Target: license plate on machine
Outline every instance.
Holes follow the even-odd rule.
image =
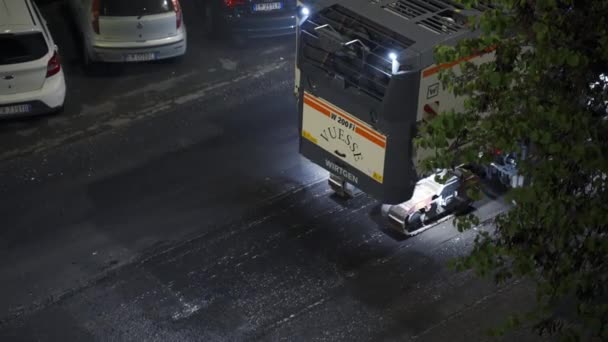
[[[29,113],[31,110],[31,105],[27,104],[23,104],[25,105],[16,105],[10,106],[0,107],[0,115],[19,114]]]
[[[156,54],[154,53],[138,53],[134,54],[127,54],[124,59],[128,62],[135,62],[148,61],[155,60],[156,58]]]
[[[282,2],[272,2],[270,3],[260,3],[254,4],[253,10],[257,12],[269,11],[278,10],[282,9]]]

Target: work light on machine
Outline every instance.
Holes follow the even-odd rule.
[[[396,52],[392,51],[388,53],[388,59],[390,60],[391,64],[391,69],[393,74],[397,74],[398,73],[400,68],[400,64],[398,60],[399,55]]]

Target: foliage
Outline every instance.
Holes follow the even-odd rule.
[[[479,235],[472,252],[454,263],[460,269],[475,269],[479,275],[491,275],[500,283],[523,277],[533,279],[537,285],[538,308],[530,316],[510,318],[508,327],[532,319],[541,326],[548,326],[555,311],[571,301],[577,325],[561,329],[562,337],[576,339],[586,333],[584,340],[608,340],[608,191],[607,187],[608,159],[607,81],[599,76],[605,72],[608,76],[608,0],[494,0],[494,9],[485,12],[471,23],[482,32],[480,37],[463,41],[454,47],[443,46],[436,48],[436,58],[439,63],[454,61],[478,52],[495,48],[496,61],[476,66],[468,62],[459,63],[464,75],[477,75],[471,79],[462,78],[450,71],[442,72],[441,79],[455,94],[467,97],[463,112],[447,112],[421,126],[417,145],[437,151],[425,164],[429,169],[447,167],[461,163],[488,163],[491,159],[490,150],[520,151],[522,141],[529,145],[528,158],[517,161],[520,172],[529,182],[523,187],[510,190],[508,195],[516,204],[510,211],[495,218],[496,231]],[[460,230],[469,229],[475,222],[464,217],[458,224]],[[459,0],[467,6],[476,4],[476,0]]]

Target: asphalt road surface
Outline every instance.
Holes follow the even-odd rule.
[[[48,1],[41,6],[61,51],[69,89],[66,111],[58,116],[0,122],[0,191],[2,226],[0,237],[0,341],[225,341],[255,340],[400,341],[485,341],[485,332],[509,312],[528,307],[533,298],[528,284],[512,283],[500,288],[469,273],[451,272],[445,263],[471,248],[475,231],[459,234],[449,221],[403,242],[388,235],[378,213],[378,204],[363,194],[347,202],[333,197],[326,184],[327,174],[297,154],[297,114],[292,93],[294,38],[265,40],[240,48],[204,39],[196,1],[182,1],[189,32],[189,52],[182,60],[123,66],[106,66],[92,73],[83,72],[77,46],[60,3]],[[489,219],[506,207],[500,200],[487,200],[477,203],[479,217]],[[536,340],[522,332],[507,339]]]

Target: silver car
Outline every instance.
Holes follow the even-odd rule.
[[[74,16],[82,41],[84,62],[86,66],[92,62],[140,62],[178,57],[186,54],[187,44],[187,33],[179,0],[69,0],[69,6]]]

